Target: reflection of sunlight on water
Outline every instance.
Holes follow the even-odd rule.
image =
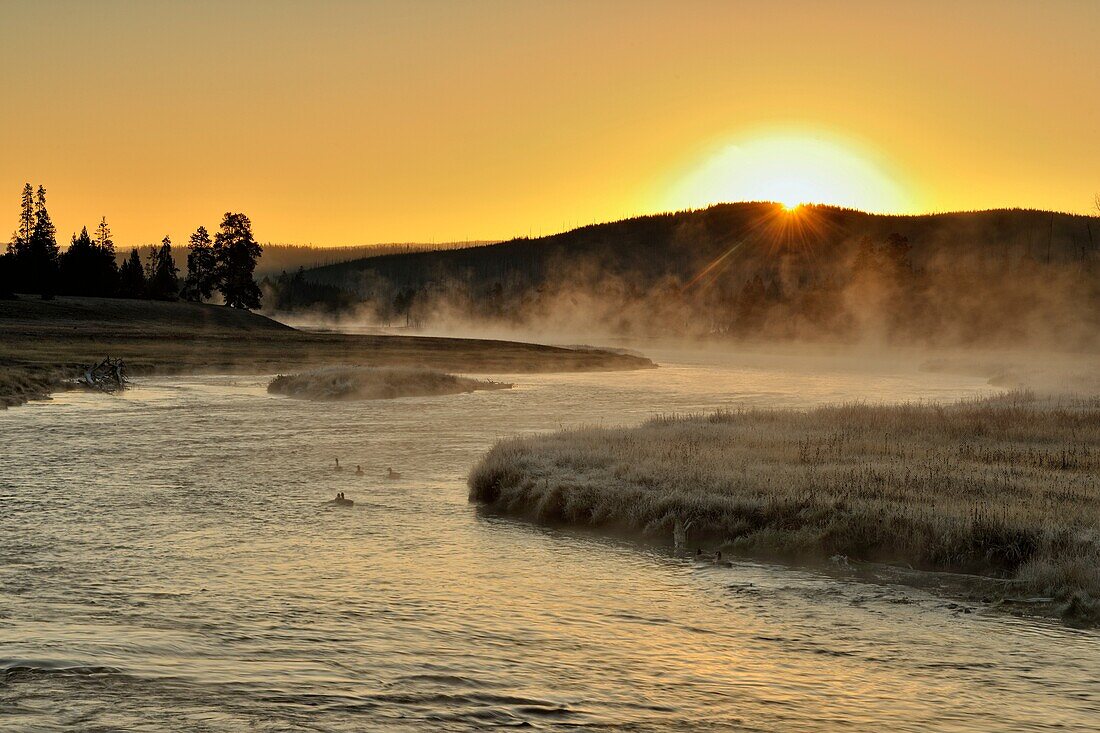
[[[496,437],[566,425],[635,423],[658,412],[686,412],[734,405],[791,406],[843,399],[949,399],[988,391],[984,379],[866,368],[857,376],[819,364],[778,371],[748,356],[731,365],[668,363],[656,370],[609,374],[493,375],[518,382],[513,391],[361,403],[312,403],[267,395],[265,377],[138,379],[136,389],[118,398],[72,391],[51,402],[0,413],[0,428],[11,450],[0,454],[0,497],[5,530],[0,536],[0,663],[13,673],[0,698],[15,729],[48,720],[72,727],[243,729],[252,726],[473,730],[526,721],[549,729],[622,725],[654,730],[696,730],[739,725],[767,730],[852,729],[1019,729],[1044,725],[1086,728],[1099,710],[1094,678],[1100,659],[1096,634],[989,613],[960,614],[922,590],[839,580],[827,574],[746,561],[729,570],[694,565],[662,551],[581,531],[560,531],[480,514],[466,502],[465,471]],[[338,490],[357,500],[352,510],[327,504]],[[406,475],[399,483],[381,479],[388,465]],[[331,471],[334,456],[350,470]]]

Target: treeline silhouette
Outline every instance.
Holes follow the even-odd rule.
[[[265,277],[274,279],[284,273],[294,274],[299,268],[310,269],[317,267],[384,255],[424,252],[476,247],[494,243],[489,241],[469,241],[465,242],[426,243],[387,243],[352,245],[344,247],[265,243],[263,256],[257,267],[256,273],[257,279],[262,281]]]
[[[1002,210],[915,216],[875,215],[827,206],[805,206],[791,213],[771,203],[739,203],[590,226],[548,237],[516,240],[473,249],[377,257],[307,270],[289,288],[328,286],[332,303],[359,300],[358,312],[385,322],[398,318],[414,324],[440,324],[463,320],[544,330],[600,330],[618,333],[798,339],[879,337],[887,340],[928,343],[988,343],[1040,338],[1068,347],[1100,345],[1100,218],[1029,210]]]
[[[261,290],[264,294],[266,306],[269,310],[288,313],[315,310],[334,315],[351,310],[362,301],[354,294],[335,286],[308,280],[305,276],[305,269],[301,267],[291,275],[285,271],[275,277],[265,277],[260,283]]]
[[[14,297],[16,293],[37,294],[48,300],[58,294],[87,296],[201,301],[210,300],[217,292],[225,304],[234,308],[257,309],[261,304],[261,292],[254,278],[256,264],[263,251],[251,232],[251,222],[244,214],[227,212],[213,239],[202,225],[190,236],[186,276],[181,280],[168,235],[157,245],[150,247],[144,261],[136,247],[119,264],[109,226],[104,216],[92,236],[84,226],[78,234],[73,234],[68,248],[62,251],[56,240],[56,231],[47,209],[45,188],[39,184],[36,192],[28,182],[23,188],[18,226],[4,254],[0,256],[0,297]]]

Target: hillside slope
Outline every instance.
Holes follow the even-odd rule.
[[[61,297],[49,300],[27,296],[14,300],[0,300],[0,321],[4,333],[10,337],[17,332],[32,330],[40,335],[53,331],[79,331],[90,327],[98,331],[108,328],[140,332],[182,330],[225,330],[245,333],[294,330],[287,326],[264,316],[244,310],[183,301],[172,302],[84,297]]]
[[[776,204],[743,203],[595,225],[536,240],[522,239],[478,248],[371,258],[308,270],[307,281],[337,287],[372,305],[382,319],[406,317],[419,323],[455,316],[535,324],[600,323],[612,330],[803,337],[811,333],[853,339],[874,332],[905,339],[965,340],[978,336],[1015,337],[1060,327],[1065,319],[1093,318],[1100,247],[1099,218],[1028,210],[1001,210],[913,216],[877,215],[819,205],[788,212]],[[869,324],[870,314],[883,316]],[[976,333],[967,324],[981,324]]]
[[[793,253],[825,258],[846,243],[866,237],[879,240],[898,233],[912,244],[914,264],[920,266],[946,251],[963,250],[989,257],[1058,262],[1075,261],[1100,246],[1100,218],[1023,209],[948,213],[911,216],[873,214],[824,206],[806,207],[791,217],[776,204],[764,203],[721,204],[701,210],[655,215],[587,226],[559,234],[533,239],[523,238],[481,247],[369,257],[313,268],[306,273],[309,279],[354,290],[366,286],[373,277],[410,285],[466,274],[492,279],[523,272],[548,278],[547,264],[566,260],[602,266],[606,274],[634,273],[652,278],[670,276],[689,279],[733,245],[743,242],[742,250],[726,268],[772,267],[777,256]]]

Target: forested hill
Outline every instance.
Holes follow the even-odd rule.
[[[1072,286],[1079,307],[1093,297],[1097,278],[1091,275],[1100,257],[1100,218],[1030,210],[999,210],[914,216],[876,215],[824,206],[807,206],[789,212],[774,203],[740,203],[589,226],[539,239],[521,239],[475,248],[373,257],[307,270],[304,281],[344,292],[351,299],[372,303],[381,317],[429,320],[445,312],[517,321],[538,317],[570,318],[559,309],[563,300],[586,303],[585,320],[613,318],[617,328],[690,328],[709,332],[798,331],[805,327],[850,331],[864,318],[856,301],[873,295],[890,301],[864,305],[897,311],[891,330],[915,325],[912,318],[920,314],[920,331],[955,326],[954,320],[967,317],[965,300],[984,294],[1006,305],[1008,317],[1030,315],[1012,311],[1012,305],[1038,287]],[[915,314],[917,307],[931,308],[935,313]]]
[[[775,256],[803,250],[809,256],[827,256],[842,244],[866,237],[881,241],[895,233],[909,240],[915,264],[953,249],[1009,261],[1026,257],[1043,262],[1077,261],[1100,246],[1100,218],[1022,209],[948,213],[916,216],[878,215],[829,207],[804,207],[791,216],[774,204],[747,203],[718,205],[702,210],[647,216],[585,227],[536,239],[521,238],[487,246],[362,258],[310,269],[306,277],[311,280],[357,291],[376,278],[412,286],[457,276],[496,281],[525,271],[544,276],[548,263],[599,265],[605,274],[633,273],[648,279],[692,277],[735,242],[746,240],[739,255],[725,267],[745,274],[758,267],[775,266]],[[754,265],[747,270],[738,264]]]

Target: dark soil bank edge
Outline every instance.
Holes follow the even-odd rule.
[[[108,356],[124,359],[130,376],[199,373],[269,373],[333,365],[417,367],[468,373],[503,373],[631,370],[655,366],[648,358],[599,350],[578,350],[506,341],[408,336],[368,336],[302,332],[254,313],[206,304],[67,297],[46,301],[36,297],[23,297],[0,302],[0,404],[7,406],[45,397],[81,374],[82,367]]]

